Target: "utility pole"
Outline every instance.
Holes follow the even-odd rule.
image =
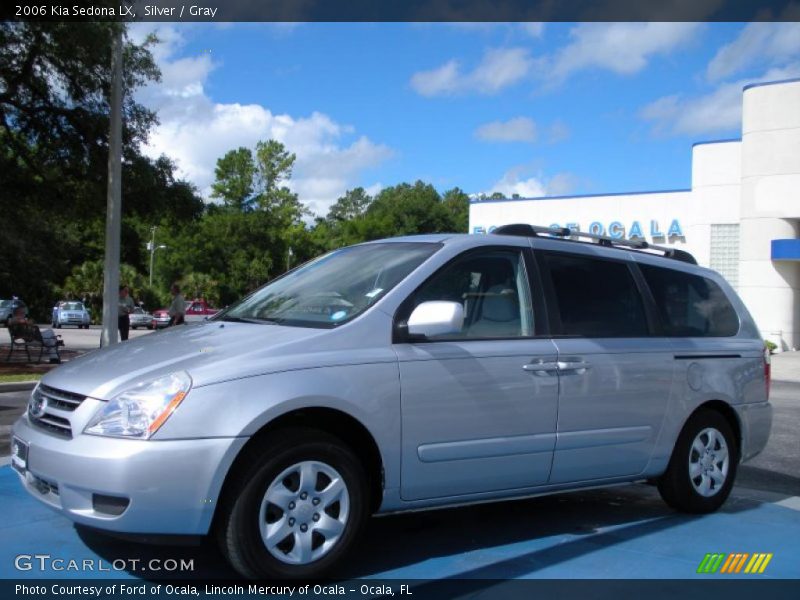
[[[292,269],[291,268],[291,262],[293,255],[293,250],[290,246],[288,249],[287,256],[287,264],[286,268],[287,272]]]
[[[118,343],[118,303],[120,268],[121,194],[121,149],[122,115],[121,111],[122,99],[122,26],[120,23],[114,34],[112,43],[110,115],[108,173],[106,229],[103,300],[103,312],[101,346],[109,346]]]
[[[155,246],[155,232],[158,227],[154,226],[150,229],[152,234],[151,241],[148,243],[147,248],[150,253],[149,287],[152,288],[153,278],[154,262],[154,258],[156,250],[161,249],[167,248],[167,246],[162,244],[163,245]]]

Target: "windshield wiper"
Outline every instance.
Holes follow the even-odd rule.
[[[255,324],[261,324],[264,322],[259,319],[238,317],[234,316],[227,315],[220,318],[219,321],[236,322]]]
[[[278,319],[269,318],[247,317],[241,317],[229,315],[225,315],[219,319],[221,321],[238,322],[254,324],[273,324],[278,325],[282,323],[282,320]]]

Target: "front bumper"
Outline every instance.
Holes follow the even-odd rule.
[[[13,435],[29,445],[26,472],[21,478],[23,485],[32,496],[76,522],[105,530],[128,533],[203,535],[208,532],[224,477],[247,438],[221,438],[178,440],[127,440],[79,434],[72,439],[63,439],[34,427],[24,415],[13,427]],[[95,509],[97,495],[129,499],[126,509],[117,516]]]

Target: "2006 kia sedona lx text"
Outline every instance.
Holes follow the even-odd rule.
[[[285,274],[206,322],[173,328],[88,354],[47,374],[32,393],[26,414],[13,426],[13,464],[31,495],[78,523],[125,534],[216,534],[230,563],[247,577],[314,577],[328,573],[352,545],[370,514],[527,496],[630,481],[655,480],[666,503],[679,510],[702,514],[720,508],[732,488],[738,464],[764,449],[771,427],[768,356],[752,317],[724,279],[680,250],[526,225],[508,225],[489,235],[427,235],[376,241],[334,251]]]

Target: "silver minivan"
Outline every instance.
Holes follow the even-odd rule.
[[[768,356],[755,324],[737,295],[719,274],[696,265],[689,254],[636,241],[600,239],[578,241],[576,232],[520,225],[501,228],[492,235],[425,235],[376,241],[337,250],[297,267],[205,322],[167,330],[90,353],[47,374],[32,393],[26,414],[14,425],[12,463],[30,494],[77,523],[122,534],[216,535],[229,562],[246,577],[316,577],[328,574],[353,544],[369,515],[523,496],[654,479],[666,503],[678,510],[704,514],[721,506],[731,491],[738,465],[764,449],[771,427]]]

